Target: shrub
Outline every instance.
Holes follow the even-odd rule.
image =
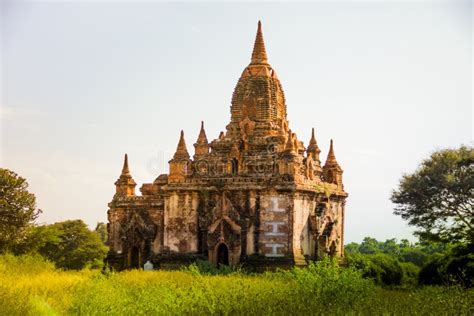
[[[348,257],[349,266],[361,270],[363,277],[373,279],[377,284],[390,286],[395,285],[401,285],[403,277],[403,270],[398,260],[386,254],[380,253],[375,254],[355,254]]]
[[[410,262],[401,262],[400,265],[402,267],[403,275],[402,283],[403,285],[412,286],[416,286],[418,283],[418,274],[420,270],[420,268],[416,265]]]
[[[419,283],[423,285],[428,285],[459,284],[465,287],[472,287],[474,283],[474,245],[457,245],[446,254],[442,255],[438,254],[433,256],[429,262],[422,268],[419,274]]]

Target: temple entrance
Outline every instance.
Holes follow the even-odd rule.
[[[229,265],[229,254],[227,246],[225,244],[221,243],[218,247],[217,252],[217,260],[216,262],[218,267],[221,265]]]
[[[133,246],[131,250],[130,263],[130,268],[135,269],[139,269],[140,267],[140,252],[138,247],[137,246]]]

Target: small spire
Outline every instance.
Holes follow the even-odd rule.
[[[314,128],[312,128],[311,138],[309,142],[309,144],[307,148],[307,152],[308,156],[311,155],[312,155],[313,159],[319,162],[319,155],[321,151],[318,146],[316,141]]]
[[[201,121],[201,127],[199,135],[197,140],[197,144],[208,144],[208,142],[204,127],[204,123],[205,122]]]
[[[255,41],[251,60],[251,64],[266,64],[268,63],[263,36],[261,23],[262,22],[258,21],[258,27]]]
[[[334,151],[333,145],[333,141],[331,138],[330,143],[330,147],[327,158],[325,165],[328,166],[339,166],[338,161],[337,163],[336,157]]]
[[[124,162],[122,170],[122,175],[130,175],[130,172],[128,162],[128,156],[126,153],[124,157]]]
[[[186,145],[184,138],[184,132],[185,131],[181,130],[180,137],[178,144],[177,149],[174,155],[174,159],[180,158],[180,159],[184,158],[185,159],[189,159],[189,155],[187,150]]]
[[[315,133],[314,128],[312,128],[312,132],[311,137],[309,144],[310,146],[313,145],[317,145],[317,143],[315,137]]]

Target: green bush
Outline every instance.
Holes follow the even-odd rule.
[[[356,254],[348,256],[347,258],[349,266],[357,269],[361,271],[363,277],[371,279],[377,284],[389,286],[400,285],[402,284],[403,276],[403,271],[402,267],[398,261],[389,255],[381,253],[377,253],[375,254]]]
[[[422,268],[419,274],[419,283],[423,285],[440,285],[459,284],[465,287],[472,287],[474,283],[474,245],[458,245],[452,248],[447,254],[443,255],[438,254],[433,256],[429,262]]]
[[[402,284],[408,286],[416,286],[418,283],[418,276],[420,269],[418,266],[410,262],[401,262],[400,265],[402,267],[403,275]]]

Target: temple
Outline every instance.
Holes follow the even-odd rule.
[[[151,183],[143,184],[140,189],[141,195],[135,195],[135,185],[126,154],[121,175],[115,183],[116,191],[108,209],[108,244],[110,248],[106,261],[114,269],[140,268],[148,260],[158,268],[173,268],[201,259],[217,265],[242,265],[259,269],[306,265],[309,260],[316,260],[326,256],[343,257],[343,249],[345,201],[348,195],[344,190],[342,178],[343,171],[337,162],[332,139],[325,165],[320,162],[320,151],[313,128],[307,148],[290,129],[284,93],[276,72],[268,62],[260,21],[250,63],[243,71],[232,95],[230,122],[216,140],[208,141],[203,122],[194,145],[194,156],[190,156],[183,131],[181,131],[176,151],[169,163],[169,173],[160,175]]]

